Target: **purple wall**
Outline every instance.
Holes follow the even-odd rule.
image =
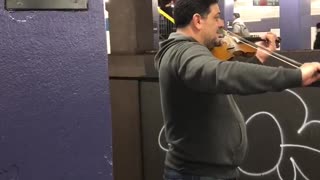
[[[89,11],[27,11],[9,12],[3,9],[4,0],[0,0],[0,179],[22,180],[112,180],[112,154],[110,109],[109,88],[103,7],[103,0],[89,0]]]
[[[310,0],[291,0],[289,1],[279,1],[280,5],[280,26],[281,32],[280,30],[280,35],[282,39],[280,46],[281,46],[281,50],[287,50],[310,49],[310,44],[311,38],[310,36],[311,32],[310,27],[315,25],[311,25],[311,18],[310,14],[311,10],[310,4]]]
[[[226,30],[227,28],[228,21],[231,22],[233,21],[234,5],[234,0],[222,0],[224,1],[219,1],[219,5],[221,13],[221,17],[222,17],[224,21],[225,26]]]

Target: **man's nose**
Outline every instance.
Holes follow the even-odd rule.
[[[224,20],[222,19],[220,19],[218,24],[219,28],[224,28]]]

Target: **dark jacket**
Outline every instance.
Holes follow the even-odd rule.
[[[320,49],[320,32],[318,32],[316,36],[316,40],[315,40],[313,45],[313,49]]]
[[[155,65],[159,72],[159,78],[161,97],[161,102],[165,127],[166,137],[169,147],[165,162],[165,166],[176,170],[182,173],[206,176],[210,176],[218,178],[232,178],[238,176],[238,172],[237,168],[244,160],[247,148],[247,139],[244,119],[233,98],[230,94],[251,94],[262,93],[268,91],[280,91],[287,88],[296,87],[301,85],[301,71],[297,69],[289,69],[269,67],[242,62],[222,62],[215,58],[207,48],[201,45],[191,38],[175,33],[171,33],[169,39],[160,44],[161,47],[155,58]],[[254,62],[259,62],[255,58]]]

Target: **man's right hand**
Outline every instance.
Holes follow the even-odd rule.
[[[256,56],[262,64],[263,63],[268,59],[270,52],[274,52],[276,49],[277,48],[276,44],[277,36],[273,33],[269,32],[265,34],[267,35],[262,36],[262,40],[263,39],[267,40],[264,42],[258,42],[257,45],[265,48],[269,50],[269,52],[267,52],[264,50],[260,48],[257,49]]]
[[[311,62],[313,63],[304,63],[300,68],[300,69],[302,73],[302,86],[307,86],[315,82],[320,80],[320,63],[316,62]]]

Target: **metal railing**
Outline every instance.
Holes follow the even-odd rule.
[[[158,7],[159,17],[159,40],[161,41],[167,39],[169,37],[170,33],[175,32],[176,30],[174,22],[174,19],[160,8],[161,7]]]

